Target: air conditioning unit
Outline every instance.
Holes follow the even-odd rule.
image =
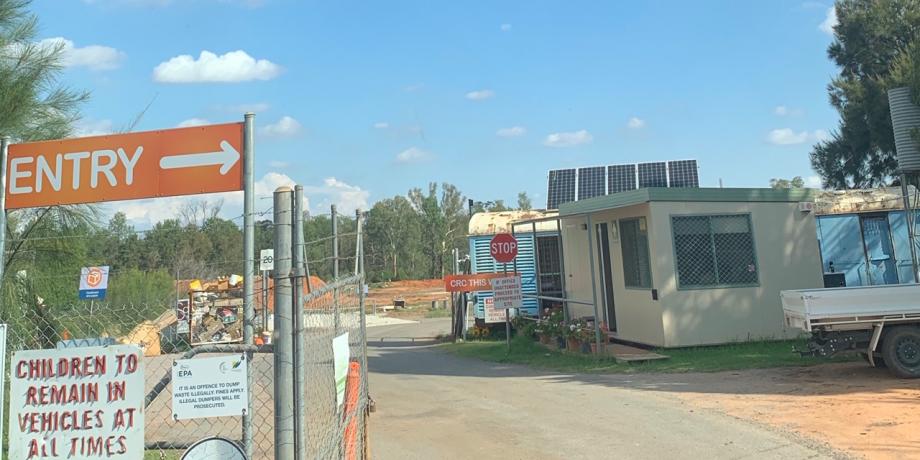
[[[814,211],[815,207],[815,203],[813,202],[799,202],[799,211],[809,213]]]

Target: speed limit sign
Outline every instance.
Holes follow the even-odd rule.
[[[260,251],[260,270],[264,271],[268,271],[273,270],[274,262],[273,249],[264,249]]]

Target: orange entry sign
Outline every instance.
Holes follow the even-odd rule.
[[[242,165],[243,123],[226,124],[17,144],[9,145],[6,185],[6,208],[11,209],[195,194],[243,190]]]
[[[445,286],[445,290],[449,292],[461,292],[488,291],[492,291],[491,279],[510,276],[514,276],[516,273],[483,273],[481,274],[459,275],[448,275],[444,277]]]

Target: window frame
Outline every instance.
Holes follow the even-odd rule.
[[[649,218],[645,216],[637,216],[628,218],[618,219],[615,222],[615,227],[618,234],[617,242],[620,248],[621,264],[623,274],[624,288],[632,290],[650,291],[654,289],[654,277],[652,267],[652,262],[650,246]],[[648,286],[631,286],[627,284],[624,249],[623,247],[624,235],[623,229],[620,226],[622,222],[631,222],[633,221],[637,223],[637,231],[642,231],[639,222],[645,220],[645,255],[647,259],[648,275]]]
[[[675,278],[678,291],[717,289],[761,287],[760,268],[752,212],[741,212],[739,213],[705,213],[683,214],[669,214],[671,230],[671,243]],[[756,274],[756,281],[752,283],[720,283],[709,285],[682,285],[678,265],[678,259],[676,239],[674,228],[675,218],[681,218],[706,217],[709,224],[709,231],[710,247],[713,252],[714,274],[718,280],[718,259],[715,253],[714,233],[712,227],[712,217],[743,217],[747,219],[752,246],[752,258]]]

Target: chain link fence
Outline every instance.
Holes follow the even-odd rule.
[[[368,400],[366,341],[363,308],[363,276],[350,276],[316,290],[304,297],[304,366],[301,370],[304,384],[299,391],[304,403],[305,458],[316,459],[329,459],[344,458],[351,459],[366,458],[366,436]],[[344,383],[336,380],[332,341],[347,333],[348,367]],[[338,398],[337,392],[344,392]]]
[[[18,351],[127,344],[134,344],[143,350],[144,396],[144,431],[145,459],[179,459],[186,448],[205,437],[220,436],[244,445],[244,432],[251,432],[252,459],[275,459],[275,429],[274,360],[271,343],[245,346],[235,333],[211,333],[212,323],[191,320],[192,334],[178,330],[175,299],[159,299],[147,303],[125,304],[100,301],[83,301],[51,306],[31,290],[23,289],[0,307],[0,321],[8,324],[7,370],[13,354]],[[364,275],[353,275],[333,282],[313,284],[303,297],[304,319],[304,365],[298,369],[303,375],[301,388],[292,390],[302,398],[304,439],[302,449],[304,459],[366,458],[366,434],[368,403],[366,343],[363,309]],[[249,388],[252,404],[250,417],[237,416],[175,420],[172,408],[173,386],[170,378],[175,360],[222,356],[246,353],[252,375]],[[226,331],[235,331],[242,321],[242,294],[233,294],[228,301],[233,308],[217,307],[213,299],[204,300],[212,317],[227,319]],[[336,380],[332,339],[348,333],[348,366],[341,400],[337,402],[337,390],[343,383]],[[264,311],[256,300],[256,329],[257,337],[270,343],[270,327],[274,308],[270,301]],[[192,343],[189,337],[212,338],[229,343]],[[256,297],[261,300],[264,294],[257,284]],[[227,320],[230,311],[239,316],[238,320]],[[191,299],[191,314],[195,311],[195,299]],[[10,400],[7,386],[6,401]],[[264,322],[262,312],[268,313]]]

